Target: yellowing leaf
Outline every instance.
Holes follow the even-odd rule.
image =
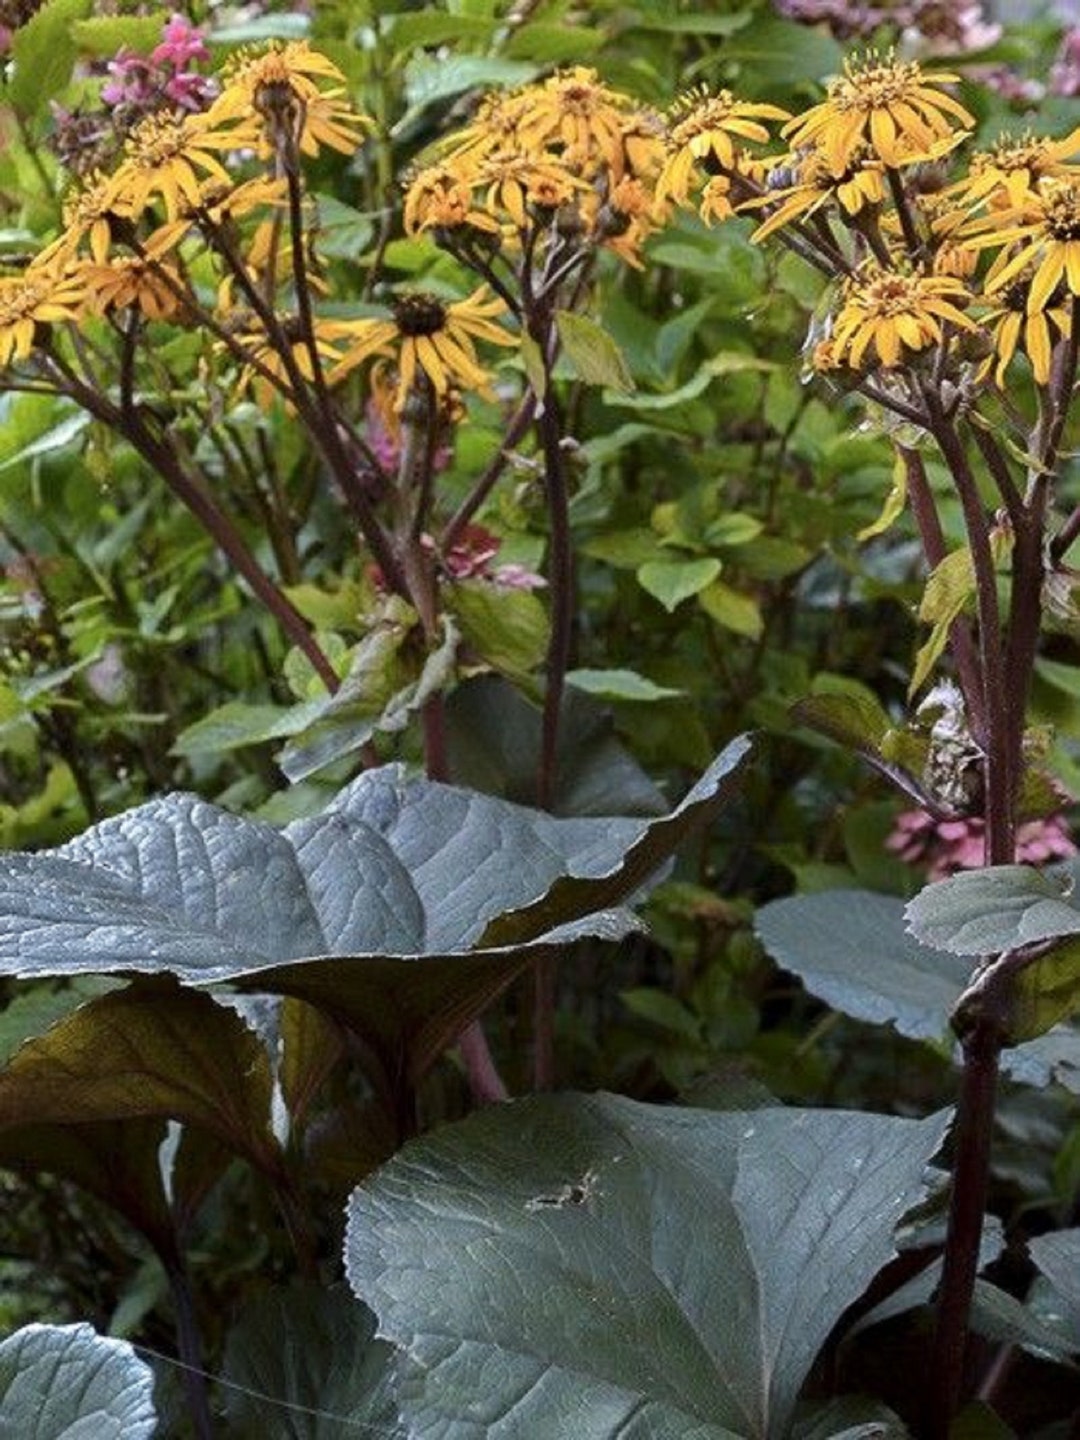
[[[570,311],[558,311],[555,316],[556,326],[567,357],[581,379],[587,383],[605,386],[620,391],[629,393],[635,389],[634,381],[623,355],[615,341],[605,329],[590,318]]]
[[[907,490],[907,472],[902,457],[897,453],[892,472],[893,481],[891,489],[885,500],[882,510],[876,520],[858,532],[856,537],[859,542],[864,542],[885,532],[893,525],[903,511],[906,502]]]

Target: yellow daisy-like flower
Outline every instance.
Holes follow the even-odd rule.
[[[423,168],[413,176],[406,190],[403,214],[403,226],[407,234],[414,235],[430,229],[455,229],[465,226],[496,233],[499,229],[498,221],[474,204],[473,189],[475,178],[462,165],[449,161]]]
[[[474,341],[479,340],[502,346],[516,345],[516,339],[494,321],[506,311],[502,301],[489,296],[483,285],[465,300],[449,303],[427,292],[408,293],[394,300],[391,317],[338,322],[332,328],[333,338],[345,342],[346,350],[329,379],[334,384],[371,357],[378,356],[393,360],[398,373],[396,408],[400,411],[420,375],[425,376],[437,396],[444,397],[452,387],[492,397],[489,376],[479,362]]]
[[[834,175],[844,171],[858,149],[865,142],[888,167],[898,168],[923,159],[926,151],[952,147],[964,138],[956,123],[966,129],[974,126],[974,118],[958,101],[938,87],[959,81],[959,75],[943,72],[925,73],[917,61],[901,62],[871,51],[863,60],[845,60],[844,75],[829,84],[827,99],[789,122],[782,132],[794,148],[818,147]]]
[[[255,364],[243,367],[236,384],[237,395],[251,393],[262,411],[269,411],[276,400],[283,400],[289,412],[293,408],[288,396],[292,387],[292,380],[281,350],[269,338],[257,317],[249,312],[238,312],[231,308],[219,316],[233,337]],[[300,375],[310,383],[314,377],[311,354],[296,316],[280,316],[279,320],[292,361]],[[315,319],[313,323],[316,348],[324,372],[340,360],[341,353],[334,343],[331,332],[336,329],[335,323]]]
[[[125,159],[113,177],[112,201],[118,213],[137,220],[157,196],[163,198],[169,220],[178,218],[184,205],[197,209],[203,202],[205,186],[208,178],[226,185],[231,183],[230,176],[212,151],[233,148],[235,141],[214,129],[205,115],[158,113],[147,116],[132,129],[125,145]]]
[[[1055,328],[1059,336],[1068,336],[1070,329],[1070,318],[1067,308],[1052,305],[1045,310],[1028,311],[1029,278],[1022,278],[1005,287],[999,298],[999,306],[983,317],[983,325],[989,329],[993,342],[994,352],[980,367],[978,377],[981,381],[993,370],[994,382],[999,389],[1003,388],[1006,371],[1019,347],[1028,355],[1036,384],[1043,385],[1049,383]]]
[[[353,109],[346,98],[345,76],[329,58],[312,49],[306,41],[274,42],[260,51],[244,51],[227,67],[224,87],[206,114],[210,125],[238,122],[230,132],[233,146],[251,146],[264,158],[277,152],[279,142],[284,138],[306,156],[317,156],[321,144],[350,155],[356,149],[371,124],[370,118]]]
[[[529,207],[538,207],[547,210],[566,205],[590,187],[556,156],[541,153],[535,156],[505,151],[495,151],[485,157],[478,168],[477,185],[485,191],[484,205],[492,216],[507,217],[516,230],[525,231],[530,225]]]
[[[28,357],[40,337],[39,327],[53,323],[78,320],[84,311],[87,286],[78,269],[66,270],[57,266],[32,264],[20,276],[0,277],[0,369]]]
[[[159,255],[171,250],[193,230],[203,227],[216,228],[244,217],[263,207],[279,207],[286,203],[286,181],[261,176],[237,185],[222,186],[209,182],[204,185],[201,202],[196,208],[182,202],[177,220],[166,222],[155,230],[144,244]]]
[[[954,277],[902,273],[869,262],[844,283],[841,306],[829,338],[835,360],[859,370],[872,344],[882,365],[892,368],[900,363],[905,351],[918,351],[942,339],[942,321],[970,331],[979,327],[956,306],[973,298],[962,282]]]
[[[701,90],[683,97],[673,109],[669,132],[666,157],[656,184],[656,199],[661,203],[686,204],[691,188],[702,178],[722,171],[733,172],[739,168],[738,142],[745,140],[763,143],[769,139],[769,131],[761,122],[767,120],[787,120],[790,114],[776,106],[737,101],[729,91],[723,90],[714,96]]]
[[[840,173],[834,172],[820,151],[811,151],[796,162],[794,170],[796,178],[794,183],[743,203],[742,209],[758,208],[767,204],[775,204],[776,208],[750,237],[757,244],[791,221],[810,217],[827,205],[838,205],[847,215],[857,215],[867,206],[879,206],[885,201],[884,163],[860,146]]]
[[[1047,180],[1039,193],[1031,195],[1020,213],[1021,224],[1002,225],[1003,220],[1017,217],[1017,212],[1008,212],[998,220],[998,228],[965,241],[973,248],[980,249],[999,245],[1012,247],[1004,261],[1000,257],[991,268],[985,287],[987,294],[998,293],[1030,266],[1033,272],[1027,300],[1028,314],[1044,310],[1051,296],[1063,280],[1071,295],[1080,296],[1080,178]]]
[[[123,256],[113,258],[104,264],[88,263],[83,271],[90,298],[89,304],[99,314],[125,309],[136,309],[148,320],[179,320],[183,316],[184,304],[178,292],[185,288],[178,272],[154,257]]]
[[[967,175],[945,191],[961,210],[969,211],[985,201],[995,210],[1019,208],[1047,177],[1065,178],[1078,172],[1065,161],[1080,150],[1080,128],[1060,141],[1030,135],[1002,138],[988,150],[973,153],[969,162]]]
[[[518,94],[512,111],[503,112],[514,117],[515,149],[537,156],[557,148],[566,157],[573,156],[580,173],[588,177],[598,168],[606,167],[616,182],[633,163],[627,159],[627,145],[637,141],[640,108],[627,96],[604,85],[594,70],[580,66],[559,72],[540,84],[523,88]]]
[[[94,171],[85,178],[78,188],[64,198],[62,212],[65,229],[59,237],[38,254],[38,264],[74,257],[83,241],[87,241],[91,257],[99,264],[106,264],[116,225],[120,218],[115,207],[113,178],[99,171]]]

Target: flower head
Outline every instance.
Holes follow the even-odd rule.
[[[926,868],[928,880],[935,881],[963,870],[981,868],[985,862],[985,822],[980,816],[941,820],[917,808],[897,815],[892,832],[886,840],[886,848],[904,862]],[[1022,822],[1017,831],[1017,863],[1038,866],[1075,855],[1077,850],[1064,815],[1059,814]]]
[[[739,101],[727,89],[714,94],[700,90],[683,97],[673,109],[669,122],[667,153],[656,187],[657,200],[662,203],[669,200],[679,204],[685,204],[691,188],[707,176],[739,170],[738,146],[747,140],[763,144],[770,137],[763,120],[789,120],[789,113],[776,106]]]
[[[984,224],[977,227],[985,231],[967,241],[974,249],[998,245],[1011,247],[1006,256],[997,260],[988,275],[985,287],[988,294],[999,292],[1029,267],[1033,272],[1026,302],[1029,313],[1044,309],[1054,291],[1063,282],[1071,295],[1080,296],[1080,176],[1048,180],[1037,193],[1032,194],[1018,212],[1008,212],[1003,218],[1020,222],[1010,225],[1000,223],[995,231]]]
[[[454,387],[491,396],[489,377],[476,356],[476,339],[503,346],[515,345],[517,340],[494,321],[506,311],[502,301],[489,296],[483,286],[465,300],[449,303],[428,292],[411,292],[398,296],[391,308],[391,317],[338,322],[330,328],[334,339],[344,342],[345,350],[329,379],[335,383],[374,355],[392,359],[399,375],[395,408],[400,412],[420,376],[430,385],[437,397],[443,397]]]
[[[125,146],[125,160],[114,176],[112,197],[117,212],[136,220],[157,196],[163,199],[169,220],[177,218],[183,206],[197,207],[202,203],[204,183],[208,177],[228,185],[231,178],[213,152],[227,147],[230,142],[212,128],[206,117],[174,114],[156,114],[145,117],[131,132]]]
[[[819,147],[833,173],[842,173],[861,144],[866,143],[887,166],[899,167],[913,163],[930,151],[941,154],[941,147],[959,143],[963,136],[956,126],[973,127],[975,119],[959,102],[939,88],[960,78],[945,72],[925,73],[916,61],[901,62],[870,51],[862,61],[845,60],[844,75],[829,84],[827,99],[789,122],[782,132],[794,147]]]
[[[78,273],[55,266],[30,265],[19,277],[0,277],[0,369],[27,357],[40,338],[40,327],[52,323],[77,320],[82,315],[86,294],[86,284]]]
[[[971,331],[977,328],[972,320],[957,307],[971,298],[962,281],[950,276],[931,276],[886,269],[874,262],[866,264],[844,283],[841,306],[830,337],[834,360],[845,362],[851,369],[859,369],[872,345],[881,364],[889,368],[900,364],[905,351],[918,351],[942,339],[942,321]]]

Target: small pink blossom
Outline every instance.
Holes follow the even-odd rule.
[[[937,880],[959,871],[979,868],[985,864],[985,821],[975,817],[939,821],[923,810],[917,809],[900,813],[885,844],[887,849],[905,862],[925,868],[929,880]],[[1058,815],[1023,822],[1017,830],[1017,863],[1041,865],[1077,854],[1078,850],[1064,816]]]
[[[193,61],[204,62],[210,60],[210,53],[205,43],[202,32],[191,24],[185,17],[174,12],[164,28],[162,41],[151,54],[151,62],[157,65],[167,64],[178,70],[185,70]]]

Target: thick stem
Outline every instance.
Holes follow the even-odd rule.
[[[937,509],[921,456],[918,451],[898,446],[905,469],[909,500],[927,564],[932,570],[943,560],[948,550]],[[982,745],[986,740],[986,708],[975,645],[968,620],[960,616],[950,627],[949,642],[973,732]]]
[[[569,503],[559,410],[551,390],[549,386],[538,422],[542,447],[550,526],[549,580],[551,599],[551,635],[547,653],[540,761],[537,780],[537,803],[540,808],[551,809],[555,798],[560,713],[571,649],[573,621],[573,562],[569,515]]]
[[[963,1041],[964,1066],[957,1116],[953,1184],[933,1352],[930,1403],[925,1429],[928,1440],[947,1440],[952,1420],[960,1405],[963,1393],[969,1314],[977,1269],[989,1175],[990,1152],[1001,1041],[995,1024],[981,1020]]]

